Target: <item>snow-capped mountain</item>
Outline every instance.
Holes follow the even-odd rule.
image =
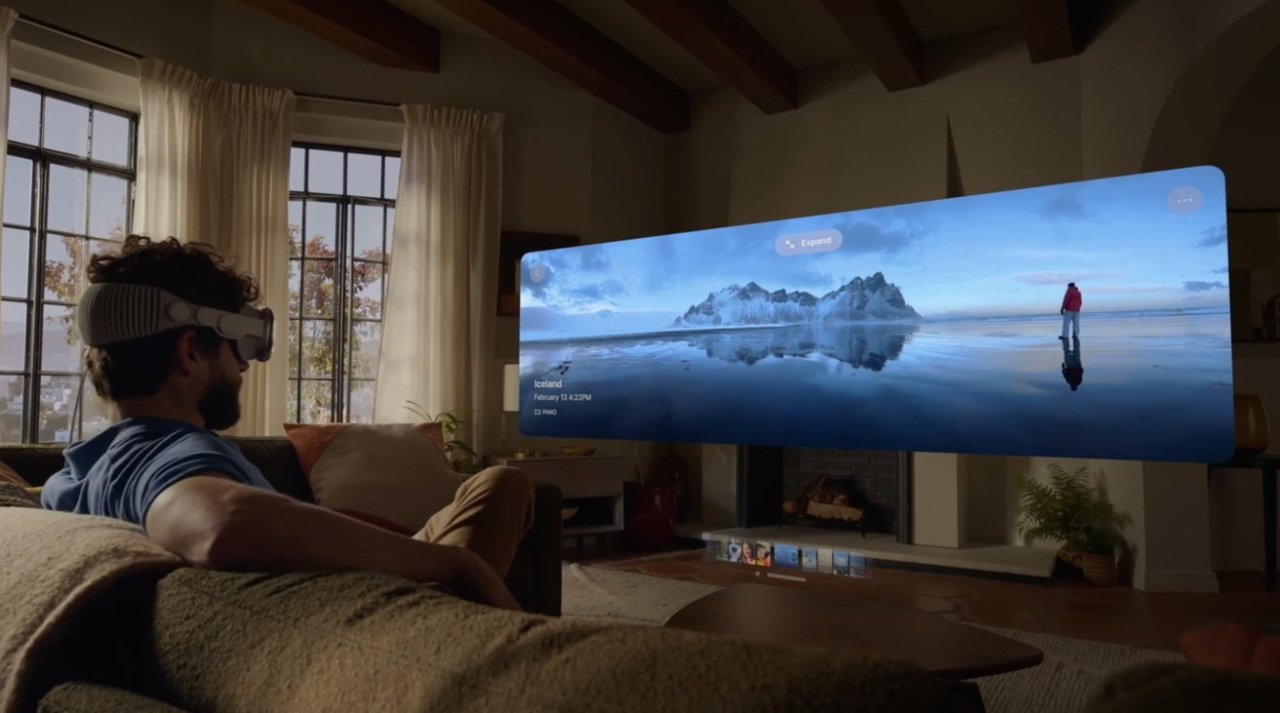
[[[685,314],[674,321],[673,327],[692,327],[783,324],[880,320],[906,320],[922,318],[905,300],[899,288],[888,282],[880,271],[867,278],[857,277],[838,289],[819,298],[807,292],[778,290],[771,293],[753,281],[742,287],[735,284],[711,294],[701,303],[690,307]]]

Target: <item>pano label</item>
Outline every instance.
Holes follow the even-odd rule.
[[[1212,166],[1173,170],[530,253],[522,258],[520,304],[520,431],[531,436],[1202,462],[1227,461],[1234,451],[1234,407],[1227,262],[1226,196],[1222,173]]]

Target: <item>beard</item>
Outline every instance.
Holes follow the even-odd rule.
[[[226,429],[235,425],[240,417],[239,391],[240,381],[220,372],[217,377],[211,381],[197,404],[198,411],[205,421],[206,428],[217,431]]]

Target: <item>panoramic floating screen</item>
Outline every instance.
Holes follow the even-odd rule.
[[[520,429],[525,435],[833,448],[1217,462],[1232,456],[1234,432],[1224,175],[1212,166],[1167,171],[530,253],[521,260],[520,359]]]

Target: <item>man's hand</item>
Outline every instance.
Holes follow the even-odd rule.
[[[462,597],[475,602],[514,611],[520,611],[521,607],[496,573],[481,557],[472,551],[464,548],[456,547],[462,562],[462,571],[457,581],[458,593]]]

